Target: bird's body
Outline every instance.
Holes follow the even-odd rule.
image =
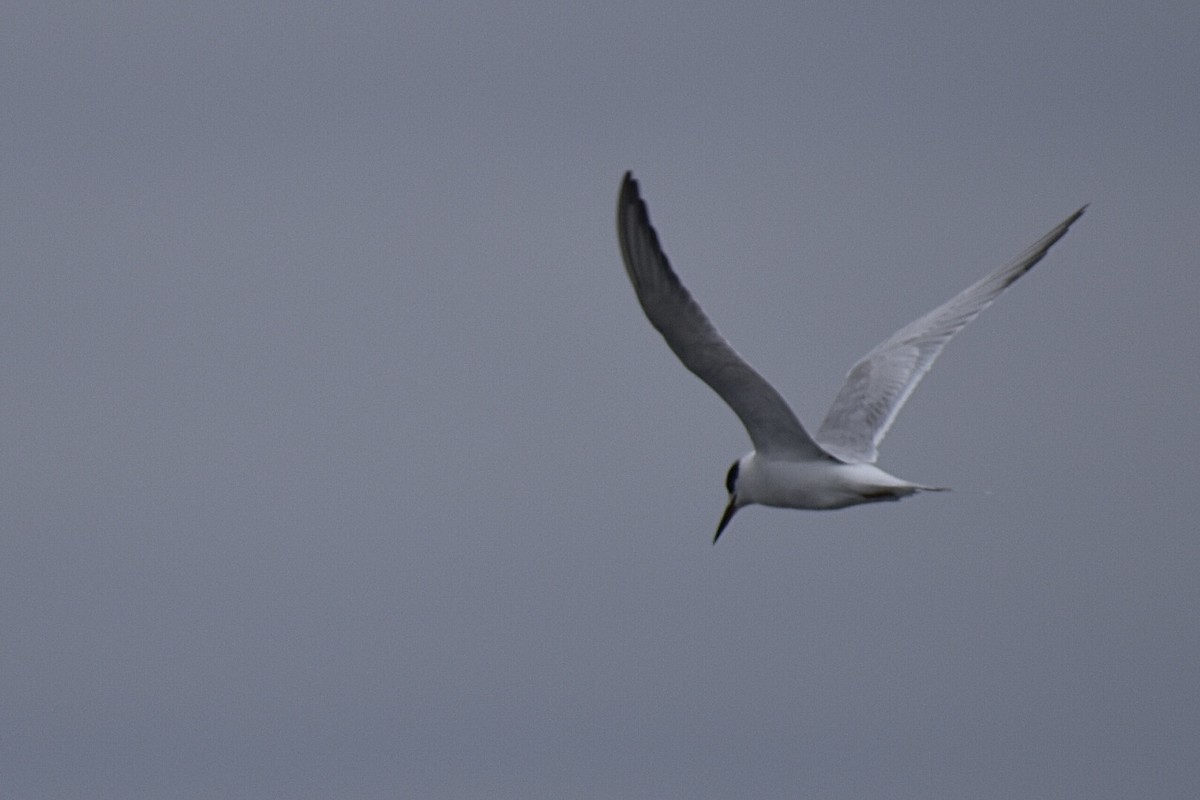
[[[743,505],[754,503],[778,507],[815,510],[833,510],[869,502],[894,501],[918,492],[936,489],[904,481],[871,464],[861,463],[845,463],[835,459],[823,460],[771,460],[753,452],[738,460],[736,491]]]
[[[852,368],[815,438],[810,436],[775,389],[725,342],[669,265],[632,175],[626,172],[618,200],[617,231],[625,267],[645,314],[685,366],[717,392],[742,420],[755,449],[732,465],[725,483],[730,497],[714,538],[714,543],[738,509],[749,504],[827,511],[865,503],[898,500],[918,492],[943,490],[905,481],[874,466],[878,446],[899,411],[947,342],[998,297],[1000,293],[1035,265],[1087,208],[1080,209],[1023,253],[1015,262],[996,270],[876,346]]]

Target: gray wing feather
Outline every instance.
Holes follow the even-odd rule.
[[[638,182],[627,172],[624,177],[617,204],[617,232],[625,268],[645,314],[683,364],[716,392],[733,410],[743,423],[756,450],[765,455],[783,455],[813,459],[829,457],[811,438],[778,392],[734,351],[709,320],[673,271],[651,224],[646,205],[639,195]]]
[[[816,437],[821,446],[839,458],[852,463],[873,463],[877,458],[877,448],[900,410],[947,343],[994,301],[1004,290],[1038,263],[1086,209],[1086,204],[1025,251],[1017,260],[989,274],[944,304],[902,328],[863,357],[849,372]]]

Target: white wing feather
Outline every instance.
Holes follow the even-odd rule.
[[[1086,209],[1085,205],[1030,247],[1015,261],[994,271],[947,302],[902,328],[863,357],[849,372],[816,437],[821,446],[840,459],[852,463],[874,463],[878,456],[877,448],[904,404],[950,339],[988,307],[1004,290],[1038,263]]]
[[[625,267],[645,314],[683,364],[716,392],[733,410],[743,423],[757,452],[767,456],[785,456],[802,459],[829,459],[828,455],[811,438],[778,392],[733,350],[712,324],[673,271],[651,224],[646,205],[639,195],[637,182],[628,171],[624,178],[617,203],[617,231]]]

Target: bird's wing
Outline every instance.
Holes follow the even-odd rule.
[[[811,438],[778,392],[733,350],[712,324],[673,271],[652,227],[645,202],[640,198],[637,182],[628,171],[624,177],[617,204],[617,233],[626,270],[645,314],[683,364],[716,392],[742,420],[756,451],[765,455],[785,455],[795,458],[829,458]]]
[[[900,410],[949,340],[988,307],[1004,290],[1038,263],[1086,209],[1086,204],[1031,246],[1015,261],[996,270],[940,306],[904,327],[873,349],[850,370],[816,437],[820,445],[839,458],[851,462],[873,463],[877,457],[877,448]]]

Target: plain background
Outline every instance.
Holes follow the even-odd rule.
[[[0,798],[1107,798],[1200,796],[1200,590],[1197,311],[1200,300],[1200,6],[1193,2],[823,3],[239,3],[10,3],[0,35]],[[1040,265],[949,346],[883,443],[882,467],[956,492],[828,514],[748,508],[712,548],[727,466],[749,446],[734,415],[677,362],[640,313],[619,261],[612,216],[623,170],[634,169],[672,262],[724,333],[815,427],[852,362],[886,335],[1015,255],[1085,201],[1092,208]]]

